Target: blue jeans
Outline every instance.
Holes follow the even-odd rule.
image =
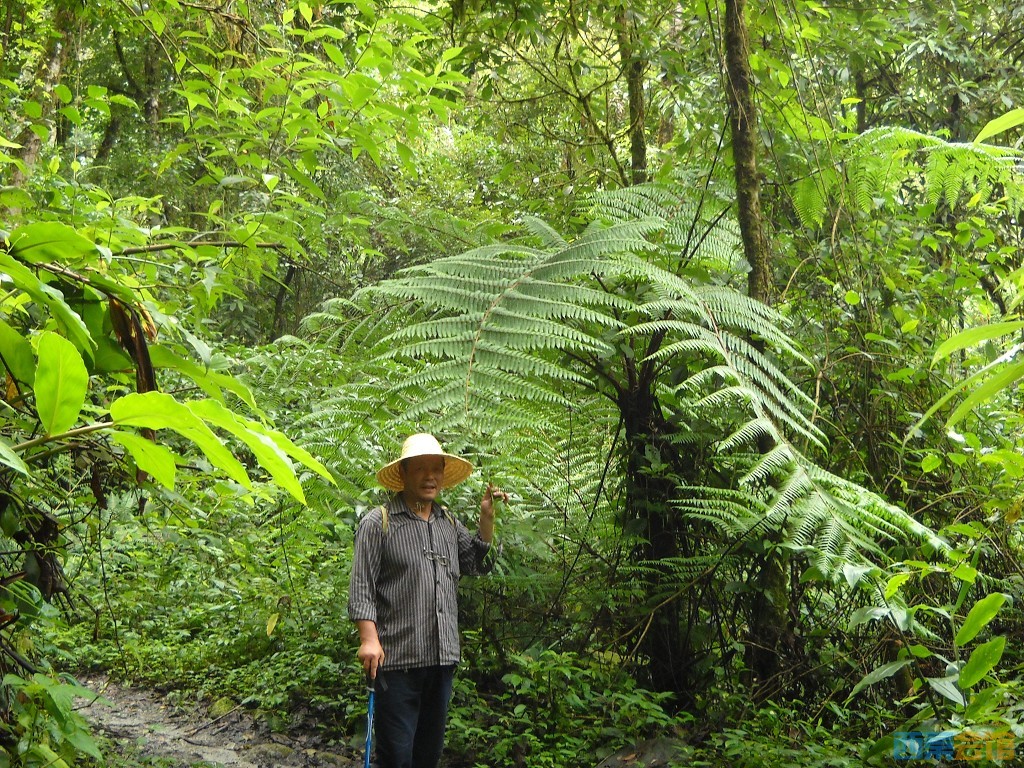
[[[437,768],[443,748],[448,706],[451,697],[455,666],[446,665],[392,671],[382,670],[378,672],[375,728],[378,768]]]

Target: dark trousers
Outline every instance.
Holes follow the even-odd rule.
[[[445,728],[454,675],[454,665],[391,671],[382,670],[378,673],[375,728],[378,768],[437,768],[443,748]]]

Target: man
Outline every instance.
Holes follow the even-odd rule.
[[[347,612],[358,628],[360,643],[358,656],[368,676],[376,680],[376,710],[375,731],[379,768],[436,768],[440,758],[455,666],[460,658],[458,626],[457,588],[460,575],[485,573],[491,566],[485,562],[493,536],[495,501],[507,501],[507,494],[488,484],[481,501],[478,532],[474,535],[436,501],[441,490],[458,484],[470,475],[474,467],[464,459],[444,452],[432,434],[415,434],[405,441],[400,458],[381,468],[376,479],[395,494],[387,503],[364,516],[357,527]]]

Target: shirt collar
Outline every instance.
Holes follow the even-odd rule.
[[[422,519],[413,513],[405,501],[401,491],[394,495],[393,501],[394,511],[404,515],[412,519]],[[437,517],[440,511],[440,506],[435,502],[431,502],[431,517]]]

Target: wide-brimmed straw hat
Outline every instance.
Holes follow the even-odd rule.
[[[465,480],[473,471],[473,465],[463,458],[444,452],[439,442],[433,435],[422,433],[409,436],[404,443],[400,457],[381,468],[376,476],[380,484],[391,491],[401,491],[405,488],[400,472],[400,464],[405,459],[427,455],[438,455],[445,459],[442,487],[451,487]]]

